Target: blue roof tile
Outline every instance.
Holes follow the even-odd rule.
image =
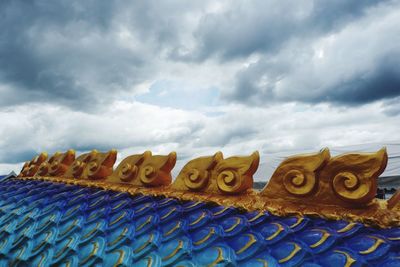
[[[368,227],[360,223],[327,220],[302,216],[286,217],[273,216],[266,212],[247,212],[231,207],[226,207],[203,202],[181,201],[175,199],[140,195],[132,196],[127,193],[123,193],[41,181],[24,181],[11,179],[0,182],[0,266],[14,264],[35,264],[43,266],[91,266],[97,264],[108,266],[114,265],[125,266],[251,266],[333,266],[362,266],[366,264],[385,266],[400,266],[400,228],[382,229]]]

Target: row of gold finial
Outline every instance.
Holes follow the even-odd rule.
[[[220,151],[211,156],[193,159],[186,164],[172,184],[171,172],[175,165],[177,157],[175,152],[165,155],[154,155],[149,151],[127,157],[113,170],[117,155],[117,150],[102,153],[95,150],[77,157],[72,149],[64,153],[57,152],[49,158],[44,152],[24,164],[19,179],[38,179],[97,187],[138,194],[138,193],[177,198],[184,200],[211,201],[222,205],[239,207],[248,210],[268,211],[277,215],[311,215],[334,219],[345,219],[383,227],[400,226],[400,192],[387,201],[376,199],[378,177],[385,170],[388,158],[385,147],[375,153],[352,153],[331,157],[328,149],[324,149],[317,153],[293,156],[286,159],[276,169],[265,188],[259,192],[253,189],[253,176],[259,166],[259,153],[255,152],[249,156],[225,158]]]

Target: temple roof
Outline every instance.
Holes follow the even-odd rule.
[[[316,153],[288,158],[277,168],[266,188],[259,192],[252,189],[252,176],[257,168],[259,160],[258,152],[249,156],[224,158],[222,153],[189,161],[172,183],[171,170],[175,165],[176,154],[154,155],[149,152],[127,157],[114,169],[116,151],[101,153],[96,151],[76,157],[72,150],[49,157],[43,153],[26,164],[18,177],[0,181],[0,261],[2,265],[83,266],[258,266],[400,266],[400,235],[398,194],[388,201],[381,201],[374,198],[376,179],[385,168],[386,150],[368,154],[347,154],[331,158],[327,149]]]

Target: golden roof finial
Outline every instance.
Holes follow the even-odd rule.
[[[215,167],[219,162],[223,160],[223,156],[222,152],[217,152],[212,156],[200,157],[189,161],[182,169],[172,185],[171,188],[175,190],[186,191],[188,190],[193,191],[204,191],[208,188],[210,184],[210,180]]]
[[[329,149],[326,148],[315,154],[306,154],[289,157],[280,164],[273,174],[266,187],[262,190],[261,195],[273,198],[294,198],[307,196],[315,193],[319,185],[319,172],[328,162],[330,158],[330,154]]]

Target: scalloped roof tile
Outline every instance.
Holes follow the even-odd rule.
[[[369,154],[346,154],[331,158],[327,148],[317,153],[290,157],[279,166],[262,192],[252,190],[253,176],[259,164],[258,152],[246,157],[232,157],[224,159],[221,152],[189,161],[172,184],[171,171],[178,156],[173,152],[168,155],[153,155],[150,151],[125,158],[115,170],[113,167],[117,154],[115,150],[105,153],[94,151],[75,158],[75,152],[57,153],[49,158],[43,153],[26,163],[18,177],[0,180],[0,266],[235,266],[400,266],[400,190],[388,201],[375,200],[377,177],[386,168],[387,156],[385,149]]]
[[[138,195],[134,196],[124,193],[45,181],[9,179],[0,183],[0,264],[7,267],[9,264],[47,266],[53,265],[66,266],[90,266],[98,264],[105,266],[279,266],[363,266],[367,264],[373,266],[400,266],[400,228],[380,229],[365,226],[360,223],[329,220],[304,216],[279,217],[266,212],[249,212],[236,208],[220,206],[216,204],[185,201],[168,198]]]

